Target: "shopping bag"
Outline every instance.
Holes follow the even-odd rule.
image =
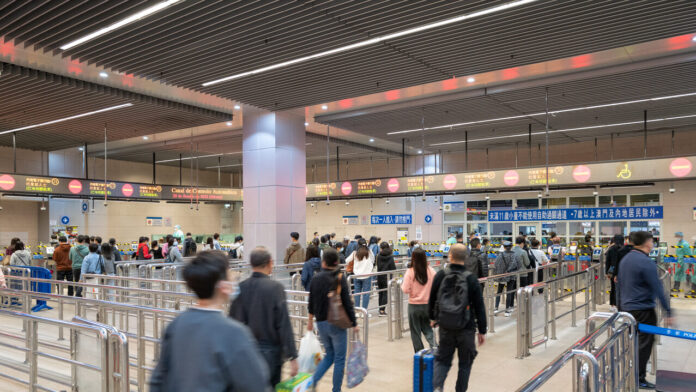
[[[306,373],[313,373],[322,358],[322,350],[320,342],[315,333],[308,331],[301,340],[298,358],[299,368],[299,372]]]
[[[275,388],[275,392],[306,392],[311,390],[312,379],[312,375],[307,373],[298,373],[296,376],[288,380],[283,381],[277,384]]]
[[[358,341],[353,342],[352,350],[348,358],[347,365],[347,384],[348,388],[353,388],[361,383],[369,372],[366,357],[366,350],[364,345]]]

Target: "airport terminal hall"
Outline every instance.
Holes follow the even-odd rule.
[[[696,0],[0,0],[0,392],[393,392],[696,392]]]

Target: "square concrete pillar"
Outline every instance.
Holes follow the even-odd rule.
[[[304,117],[301,111],[287,111],[273,112],[245,105],[243,111],[243,228],[246,258],[255,246],[263,246],[267,247],[278,264],[282,262],[285,250],[290,242],[290,233],[294,231],[300,233],[300,241],[305,242],[306,208],[306,165]]]

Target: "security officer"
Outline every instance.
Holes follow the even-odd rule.
[[[675,283],[674,291],[679,292],[681,282],[686,282],[686,273],[690,265],[685,263],[685,256],[691,256],[691,250],[688,242],[684,240],[683,232],[676,232],[675,235],[677,239],[676,249],[677,265],[674,277]],[[696,283],[692,274],[691,282],[692,286],[691,289],[691,293],[695,293]],[[684,288],[686,292],[688,288]]]

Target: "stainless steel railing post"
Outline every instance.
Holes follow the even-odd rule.
[[[551,282],[551,286],[549,289],[549,293],[551,297],[550,301],[551,303],[551,339],[555,340],[557,339],[556,330],[556,301],[558,293],[558,281],[553,281],[555,282]]]
[[[571,307],[571,311],[572,321],[571,325],[572,327],[576,327],[577,326],[576,319],[576,314],[577,306],[576,302],[577,282],[577,275],[572,276],[572,286]]]
[[[37,391],[38,377],[38,359],[37,355],[38,347],[38,323],[34,320],[28,320],[28,328],[26,333],[26,337],[29,342],[28,362],[29,368],[29,384],[31,392]]]
[[[590,310],[590,297],[591,283],[594,279],[594,274],[593,269],[589,268],[586,270],[587,282],[585,292],[585,306],[584,313],[585,319],[589,318]]]
[[[494,325],[495,323],[495,305],[496,295],[494,287],[494,281],[491,279],[486,279],[484,287],[486,294],[485,294],[488,299],[488,306],[489,332],[494,333],[495,331]]]
[[[517,307],[518,307],[516,324],[517,340],[517,354],[516,358],[522,359],[528,355],[528,344],[527,340],[528,332],[528,305],[529,301],[527,301],[526,290],[523,288],[518,288],[516,293],[517,299]]]
[[[397,279],[393,279],[388,282],[387,288],[388,286],[387,297],[387,305],[388,311],[387,315],[388,333],[388,341],[393,341],[393,318],[395,313],[393,304],[393,300],[394,294],[393,296],[394,284]]]
[[[138,317],[137,322],[137,337],[138,343],[137,352],[138,352],[137,356],[138,376],[137,374],[138,388],[139,391],[145,391],[146,376],[144,367],[145,365],[145,335],[144,314],[143,310],[138,310],[137,313]]]

